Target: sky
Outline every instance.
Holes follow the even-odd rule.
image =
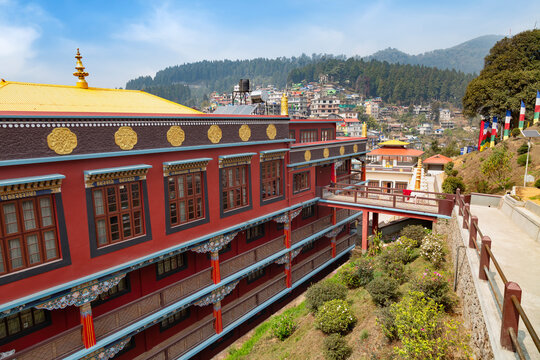
[[[509,35],[540,26],[540,1],[466,0],[441,1],[433,0],[370,0],[325,0],[222,1],[94,0],[88,1],[44,0],[32,1],[0,0],[0,78],[13,81],[74,85],[77,79],[73,77],[76,48],[80,49],[86,71],[91,73],[87,80],[92,87],[124,87],[128,80],[144,75],[154,76],[157,71],[166,67],[199,60],[244,59],[260,57],[298,56],[302,54],[324,53],[367,56],[377,51],[390,47],[412,54],[450,47],[482,35]]]

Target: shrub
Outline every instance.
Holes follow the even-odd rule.
[[[448,162],[448,163],[444,165],[444,172],[449,175],[450,174],[448,173],[452,171],[454,167],[454,163],[452,161]]]
[[[320,307],[315,316],[315,323],[317,328],[327,334],[334,333],[345,333],[353,328],[357,320],[352,311],[349,305],[346,301],[339,299],[335,299],[326,302]]]
[[[475,182],[476,192],[481,193],[490,193],[491,189],[489,182],[483,179],[476,179]]]
[[[523,143],[517,150],[517,154],[519,155],[526,154],[528,151],[528,147],[527,143]]]
[[[395,317],[394,313],[390,309],[392,307],[384,307],[377,310],[376,315],[376,322],[381,328],[383,333],[390,342],[398,338],[397,334],[397,330],[395,324]]]
[[[458,332],[458,323],[452,320],[445,323],[442,320],[443,313],[442,306],[436,304],[432,299],[427,299],[422,292],[410,292],[403,300],[398,303],[392,305],[390,311],[395,315],[395,326],[397,330],[398,338],[401,340],[402,346],[394,348],[395,353],[401,358],[408,359],[444,359],[449,358],[452,347],[463,350],[468,354],[468,347],[461,337]]]
[[[368,250],[368,255],[371,256],[375,256],[379,254],[382,250],[382,234],[383,233],[379,232],[375,235],[373,235],[368,238],[369,245]]]
[[[272,335],[282,341],[289,337],[293,333],[296,328],[296,324],[292,316],[288,314],[283,314],[278,316],[273,320],[271,329]]]
[[[423,239],[422,244],[420,248],[420,253],[422,257],[429,261],[437,268],[444,262],[445,252],[443,241],[441,236],[432,233],[428,235]]]
[[[330,360],[343,360],[348,358],[352,353],[352,348],[348,345],[346,341],[341,335],[337,334],[332,334],[325,338],[323,343],[324,347],[324,351],[323,351],[325,359]]]
[[[517,161],[518,165],[523,166],[527,165],[526,164],[527,158],[527,154],[522,154],[517,157]]]
[[[456,194],[455,193],[458,187],[462,193],[465,191],[465,184],[464,184],[462,179],[454,176],[449,176],[443,181],[442,188],[444,193],[452,194]]]
[[[368,330],[365,329],[361,331],[359,336],[360,340],[364,340],[368,338],[369,337],[369,333]]]
[[[422,275],[412,281],[412,290],[424,293],[426,297],[431,299],[438,304],[443,306],[446,311],[450,311],[455,303],[453,296],[451,296],[450,285],[448,281],[439,272],[426,269]]]
[[[521,132],[519,128],[515,128],[511,130],[511,135],[513,138],[517,138],[520,134],[521,136]]]
[[[426,234],[426,230],[423,226],[419,225],[408,225],[403,228],[400,232],[400,236],[402,237],[406,237],[415,241],[416,241],[416,247],[420,246],[422,240],[425,236]]]
[[[348,266],[341,269],[339,273],[339,278],[341,282],[349,288],[357,288],[360,286],[364,286],[368,283],[373,279],[373,265],[372,261],[366,258],[362,258],[352,263]]]
[[[327,301],[336,299],[340,299],[344,300],[346,298],[347,288],[343,285],[329,280],[325,280],[315,284],[309,287],[305,295],[306,301],[306,305],[307,309],[313,313],[317,311],[319,307]]]
[[[536,188],[540,188],[540,179],[537,179],[534,184],[534,185]]]
[[[405,267],[405,263],[409,261],[411,257],[406,248],[398,244],[394,244],[385,248],[378,258],[379,264],[379,268],[385,272],[388,275],[402,283],[406,280],[407,276],[407,272]]]
[[[380,306],[387,306],[399,299],[399,282],[392,278],[385,275],[374,278],[366,287],[366,289],[370,295],[374,303]]]

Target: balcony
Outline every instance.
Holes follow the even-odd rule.
[[[208,268],[168,286],[115,309],[94,319],[96,337],[98,341],[129,325],[141,320],[156,312],[206,288],[212,285],[211,274],[212,269]],[[81,326],[79,325],[42,342],[21,351],[5,359],[30,360],[38,359],[49,360],[63,357],[82,349],[81,336]],[[223,279],[230,276],[247,267],[257,263],[280,251],[285,249],[283,235],[225,261],[220,264],[220,271]],[[293,245],[331,225],[331,214],[314,222],[292,231],[292,239]],[[347,210],[337,210],[336,217],[338,222],[351,215],[355,211]],[[202,327],[197,330],[200,335],[199,338],[204,340],[202,335],[207,333],[206,328]],[[186,344],[190,344],[194,341],[192,336],[183,340]],[[265,300],[262,292],[257,299],[257,304]],[[234,319],[241,315],[231,313],[230,318]],[[226,326],[225,317],[225,310],[227,306],[224,310],[224,326]],[[267,292],[272,293],[274,290],[268,288]]]

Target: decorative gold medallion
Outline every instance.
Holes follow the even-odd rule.
[[[131,150],[136,144],[138,140],[137,134],[131,127],[127,126],[122,126],[116,131],[114,136],[115,142],[122,150]]]
[[[310,161],[311,159],[311,154],[310,150],[306,150],[304,154],[304,157],[305,161]]]
[[[275,138],[277,134],[277,130],[274,124],[269,124],[266,130],[267,137],[272,140],[275,139]]]
[[[328,158],[329,156],[329,150],[330,149],[326,148],[323,150],[323,154],[324,158]]]
[[[359,152],[358,151],[358,146],[356,143],[353,147],[354,154],[355,153]]]
[[[222,132],[219,126],[217,125],[211,125],[207,133],[208,137],[208,138],[211,142],[215,144],[219,143],[222,137]]]
[[[181,127],[179,126],[171,126],[169,130],[167,132],[167,139],[169,143],[173,146],[181,146],[185,139],[185,133]]]
[[[62,155],[66,154],[70,154],[77,146],[77,136],[67,128],[54,128],[51,132],[47,137],[48,147],[56,153]]]
[[[345,153],[345,148],[346,147],[342,146],[340,148],[340,155],[344,155]]]
[[[241,139],[244,142],[249,140],[251,136],[251,130],[249,126],[245,124],[241,126],[239,130],[239,136]]]

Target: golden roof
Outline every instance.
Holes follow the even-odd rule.
[[[96,88],[90,87],[86,89],[74,86],[39,84],[5,81],[0,79],[0,112],[30,112],[41,113],[45,112],[58,113],[93,113],[138,114],[175,114],[179,115],[202,114],[196,110],[139,90],[129,90]]]
[[[387,140],[389,141],[382,142],[377,145],[383,146],[385,145],[388,146],[404,146],[409,144],[409,143],[397,140]]]

